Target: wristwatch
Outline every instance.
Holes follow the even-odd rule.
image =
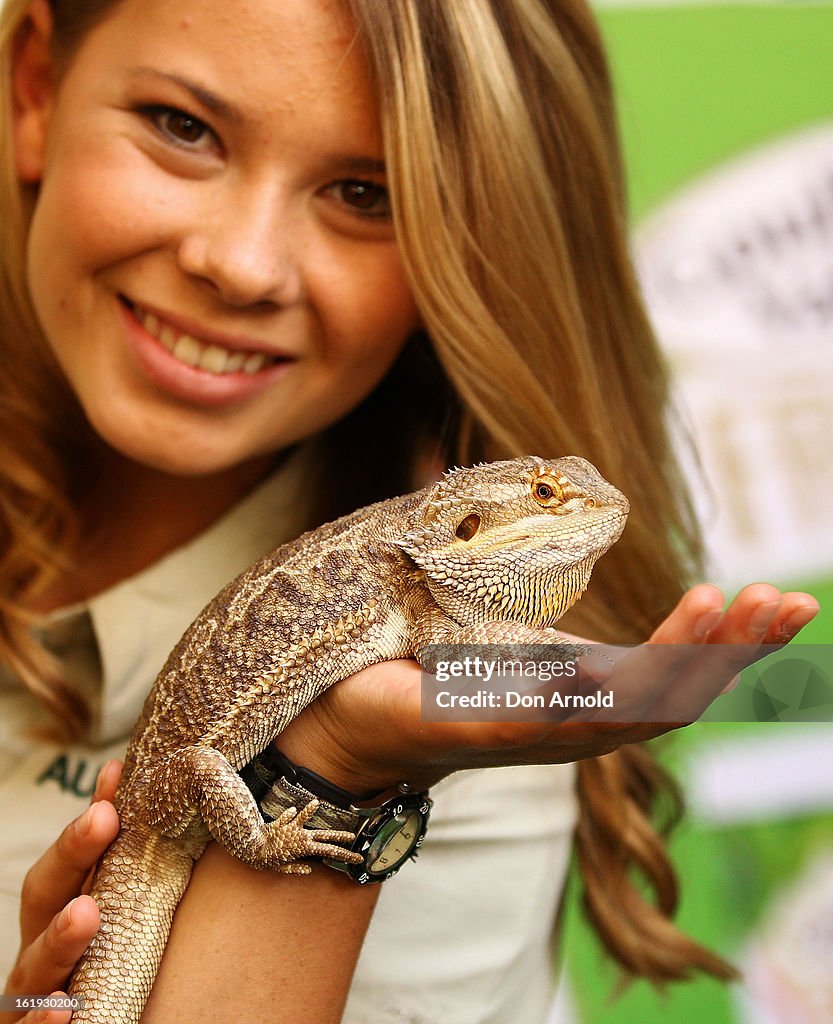
[[[266,821],[274,820],[289,807],[302,808],[315,798],[320,805],[305,827],[313,829],[337,829],[355,833],[355,839],[346,848],[361,855],[363,863],[351,864],[325,858],[322,863],[347,874],[359,884],[382,882],[396,874],[403,864],[416,857],[424,840],[432,802],[426,792],[414,792],[407,783],[401,783],[392,791],[360,795],[353,794],[292,761],[271,745],[239,772],[253,794]]]

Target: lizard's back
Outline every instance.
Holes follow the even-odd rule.
[[[369,600],[378,604],[381,616],[397,604],[397,589],[410,566],[407,558],[394,543],[401,533],[401,518],[420,503],[424,491],[369,506],[309,532],[264,556],[227,586],[206,606],[173,650],[148,697],[128,748],[118,801],[122,815],[130,812],[132,779],[152,762],[171,751],[201,741],[209,724],[219,721],[234,701],[244,699],[255,683],[280,671],[285,656],[325,624],[354,616]]]

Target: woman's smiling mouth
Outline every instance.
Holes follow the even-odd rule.
[[[222,375],[241,372],[252,375],[277,362],[277,358],[264,353],[228,348],[215,342],[204,341],[179,329],[167,321],[135,304],[131,310],[145,330],[162,345],[179,361],[193,368],[197,368],[211,374]]]
[[[184,317],[169,315],[141,306],[120,294],[119,300],[128,348],[142,374],[158,389],[181,402],[215,407],[247,400],[268,388],[297,362],[297,357],[268,350],[256,339],[223,334],[200,326]]]

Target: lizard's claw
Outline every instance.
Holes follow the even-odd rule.
[[[316,850],[316,855],[339,861],[358,864],[364,862],[361,855],[346,849],[342,846],[330,844],[351,843],[355,840],[355,834],[347,831],[331,830],[317,830],[309,830],[309,834],[313,837]]]
[[[321,802],[317,799],[313,798],[303,807],[299,811],[296,807],[291,807],[285,810],[276,820],[284,825],[294,821],[300,827],[305,827],[319,809]],[[352,841],[355,836],[351,833],[339,833],[349,837],[346,841]]]
[[[311,874],[312,870],[311,865],[301,862],[295,862],[287,864],[279,865],[274,870],[280,874],[299,876],[307,875]]]
[[[309,801],[300,811],[295,807],[290,807],[283,811],[279,817],[275,819],[275,823],[281,826],[287,825],[292,822],[299,826],[303,827],[306,823],[315,813],[321,803],[316,799]]]
[[[274,821],[264,826],[266,837],[264,856],[264,866],[274,866],[283,873],[306,874],[309,870],[307,866],[295,864],[298,860],[308,857],[324,858],[351,863],[362,863],[361,855],[334,844],[354,842],[355,834],[348,831],[305,828],[306,823],[312,818],[319,806],[319,801],[312,800],[299,811],[293,807],[287,809]],[[307,868],[301,871],[288,871],[289,867]]]

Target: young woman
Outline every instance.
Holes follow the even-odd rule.
[[[130,727],[168,649],[215,590],[263,551],[332,516],[422,484],[445,465],[531,453],[585,455],[631,498],[627,533],[598,566],[591,590],[564,627],[592,640],[668,643],[788,641],[817,611],[812,598],[756,584],[727,607],[713,587],[684,588],[697,569],[697,540],[666,436],[666,380],[629,265],[610,90],[596,27],[581,0],[175,0],[5,0],[1,41],[6,89],[0,341],[5,369],[0,406],[0,652],[4,667],[2,811],[8,824],[1,895],[11,910],[24,875],[20,950],[7,941],[10,993],[58,989],[97,928],[97,908],[80,893],[85,874],[116,831],[113,765],[104,767],[94,805],[49,846],[61,823],[81,813],[96,766],[122,754]],[[407,867],[379,900],[320,865],[308,879],[255,874],[210,847],[179,910],[145,1020],[165,1020],[193,1006],[202,1020],[525,1021],[543,1020],[552,990],[551,937],[576,819],[574,762],[578,762],[578,849],[590,913],[611,953],[631,971],[664,981],[700,968],[725,977],[730,970],[668,923],[676,900],[673,874],[648,816],[663,779],[639,741],[665,730],[663,725],[430,726],[419,719],[417,666],[391,662],[337,685],[281,735],[282,751],[352,792],[380,791],[400,779],[435,788],[431,834],[417,867]],[[660,711],[670,683],[646,674],[646,703]],[[658,908],[641,897],[626,873],[636,865],[656,892]],[[738,670],[734,662],[710,680],[703,706]],[[673,680],[676,688],[702,687],[691,664]]]

